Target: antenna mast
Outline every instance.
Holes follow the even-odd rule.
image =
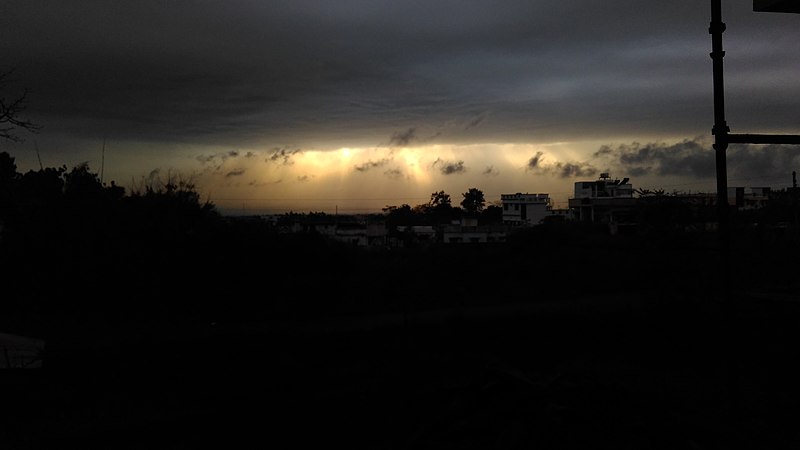
[[[43,170],[43,166],[40,155],[38,146],[38,142],[35,140],[34,139],[35,148],[38,161],[40,166],[40,170],[44,171]]]
[[[104,158],[106,142],[106,140],[104,137],[101,155],[101,164],[100,177],[100,181],[101,185],[103,184],[103,180],[104,162]]]

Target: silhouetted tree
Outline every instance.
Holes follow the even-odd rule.
[[[443,191],[439,191],[431,194],[431,198],[428,204],[425,212],[429,216],[431,224],[437,224],[448,223],[460,215],[460,209],[452,207],[451,197]]]
[[[482,223],[487,224],[501,224],[503,219],[503,209],[501,205],[493,204],[486,207],[481,213],[481,218]]]
[[[450,195],[445,193],[446,192],[442,190],[431,194],[429,205],[432,209],[447,209],[452,207]]]
[[[8,214],[12,199],[14,186],[19,176],[16,170],[15,158],[11,157],[7,152],[0,152],[0,219],[3,219]]]
[[[70,172],[64,174],[65,183],[64,190],[65,195],[77,197],[86,197],[95,196],[102,191],[102,185],[97,174],[92,173],[87,162],[84,162],[74,167]]]
[[[191,237],[195,239],[200,235],[219,226],[222,217],[212,202],[208,201],[203,202],[193,183],[171,173],[165,182],[158,177],[152,178],[142,185],[132,190],[130,194],[123,199],[123,211],[129,218],[127,222],[139,228],[141,232],[151,233],[155,240],[177,244]]]
[[[480,190],[476,188],[470,188],[468,191],[462,194],[463,198],[461,205],[467,213],[474,214],[480,213],[483,210],[485,203],[484,193]]]
[[[17,177],[18,175],[16,171],[17,167],[15,163],[15,158],[5,151],[0,153],[0,180],[1,186],[11,182],[11,180]]]
[[[386,224],[388,228],[393,229],[397,228],[399,226],[408,226],[417,224],[418,220],[417,215],[409,204],[403,204],[400,206],[388,206],[383,208],[382,210],[386,215]]]
[[[26,87],[22,92],[7,99],[5,95],[11,82],[12,69],[4,72],[0,72],[0,138],[18,142],[23,141],[14,131],[20,129],[26,130],[30,132],[37,132],[41,127],[28,120],[21,117],[26,108],[27,98],[29,91]]]

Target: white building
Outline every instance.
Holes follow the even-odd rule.
[[[551,201],[548,193],[543,193],[516,193],[514,194],[501,194],[503,224],[513,226],[532,226],[540,224],[543,219],[551,214]]]
[[[740,209],[749,210],[762,208],[767,205],[771,191],[771,187],[728,187],[728,200],[730,205],[738,207]]]
[[[615,179],[611,179],[608,173],[602,173],[599,179],[594,181],[580,181],[575,183],[574,194],[574,198],[633,198],[633,185],[629,183],[629,178],[625,178],[621,180]]]
[[[628,178],[618,179],[611,179],[608,173],[602,173],[599,179],[594,181],[579,181],[574,184],[574,197],[569,200],[569,206],[574,212],[576,219],[581,221],[599,223],[612,223],[627,222],[636,204],[636,200],[633,195],[634,192]]]

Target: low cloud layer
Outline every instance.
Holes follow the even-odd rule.
[[[600,163],[606,164],[632,176],[656,175],[663,176],[677,175],[698,178],[703,178],[715,175],[715,157],[708,140],[700,138],[685,140],[675,144],[655,143],[647,143],[643,144],[636,142],[614,146],[604,145],[597,150],[592,157]]]
[[[354,169],[359,172],[366,172],[372,169],[383,167],[390,163],[393,160],[390,158],[385,158],[375,161],[371,160],[361,164],[355,166]]]
[[[677,176],[702,180],[714,179],[716,175],[715,151],[712,146],[712,140],[707,137],[697,137],[670,144],[658,142],[644,143],[633,142],[628,144],[610,145],[601,146],[593,155],[595,163],[633,177],[653,176],[666,177]],[[800,145],[768,145],[734,144],[729,146],[726,155],[727,174],[729,179],[779,181],[791,180],[791,172],[800,169]]]
[[[265,161],[269,163],[273,163],[281,165],[290,165],[294,164],[293,156],[297,154],[303,152],[299,149],[279,148],[273,148],[268,151],[268,155]]]
[[[417,139],[416,132],[414,128],[410,128],[406,130],[401,132],[397,132],[393,134],[389,142],[389,146],[401,146],[399,147],[407,146]]]
[[[549,162],[544,152],[539,151],[527,161],[526,170],[541,175],[552,175],[563,178],[591,177],[599,172],[590,162],[568,161],[561,161]]]
[[[443,175],[448,175],[461,174],[467,171],[464,161],[447,161],[440,159],[438,159],[431,165],[436,169]]]

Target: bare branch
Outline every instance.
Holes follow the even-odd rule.
[[[14,131],[21,129],[33,133],[37,133],[41,128],[41,126],[21,117],[25,110],[30,90],[25,88],[20,95],[9,101],[2,94],[10,83],[10,76],[13,72],[13,69],[0,73],[0,138],[18,142],[24,141]]]

